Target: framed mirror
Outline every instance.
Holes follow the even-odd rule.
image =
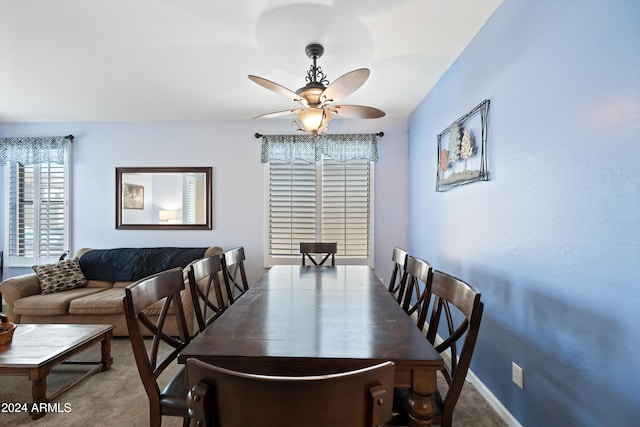
[[[117,167],[116,172],[116,229],[148,229],[161,230],[165,229],[196,230],[212,229],[212,167]]]

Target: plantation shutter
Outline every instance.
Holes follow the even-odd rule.
[[[336,262],[344,264],[373,264],[372,235],[373,204],[372,200],[373,164],[378,158],[376,136],[381,134],[325,134],[317,138],[310,135],[255,135],[263,138],[261,161],[269,166],[265,167],[266,195],[267,205],[265,219],[266,236],[265,265],[299,263],[299,242],[337,242]]]
[[[51,163],[42,163],[33,166],[39,170],[38,178],[39,204],[39,225],[38,229],[39,233],[39,259],[57,260],[66,249],[65,228],[65,206],[66,202],[65,187],[65,169],[63,165]]]
[[[66,197],[65,166],[51,162],[26,165],[13,162],[9,165],[9,213],[8,230],[9,234],[8,251],[8,265],[29,265],[55,262],[66,249]]]
[[[316,169],[314,164],[302,163],[292,163],[270,162],[269,166],[268,217],[269,233],[268,254],[272,257],[298,255],[300,241],[316,241]]]
[[[367,260],[369,255],[370,204],[370,162],[365,160],[351,161],[347,163],[341,163],[331,160],[324,160],[322,166],[322,242],[338,242],[338,256],[349,259],[352,264],[356,260]]]
[[[183,181],[183,199],[182,203],[183,209],[182,215],[184,223],[189,224],[194,224],[196,220],[196,211],[195,207],[196,193],[196,184],[195,179],[192,175],[188,174]]]
[[[207,222],[205,216],[206,190],[206,184],[202,175],[203,174],[197,174],[187,173],[183,180],[183,198],[182,202],[183,210],[183,223],[188,224],[202,224]]]
[[[283,262],[296,263],[299,257],[299,243],[317,241],[338,242],[337,258],[343,263],[358,264],[367,264],[370,256],[370,235],[372,216],[371,186],[372,180],[372,164],[367,160],[352,161],[345,163],[325,159],[316,164],[270,162],[268,170],[268,243],[266,265]]]
[[[24,257],[35,258],[34,243],[35,213],[35,184],[34,179],[33,166],[26,166],[16,163],[11,163],[9,167],[10,168],[9,209],[10,219],[8,227],[9,235],[8,255],[11,257]]]

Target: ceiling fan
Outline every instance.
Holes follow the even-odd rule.
[[[301,104],[301,107],[260,115],[254,118],[273,118],[296,113],[298,120],[294,122],[298,125],[299,130],[311,132],[313,136],[317,136],[325,131],[329,122],[334,116],[339,117],[359,119],[370,119],[383,117],[385,113],[377,108],[355,105],[346,105],[334,104],[334,102],[349,95],[362,86],[370,75],[369,69],[362,68],[351,71],[339,77],[330,84],[325,73],[317,66],[316,61],[324,52],[323,46],[315,43],[306,46],[305,53],[313,62],[305,78],[307,84],[295,92],[269,80],[253,75],[248,75],[249,79],[262,86]]]

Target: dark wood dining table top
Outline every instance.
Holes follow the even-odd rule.
[[[212,324],[194,338],[179,356],[179,363],[185,363],[190,356],[225,368],[272,375],[316,375],[359,368],[390,360],[396,363],[396,386],[411,386],[412,373],[422,370],[432,372],[444,366],[441,357],[399,305],[370,268],[365,266],[306,267],[297,266],[274,266]]]

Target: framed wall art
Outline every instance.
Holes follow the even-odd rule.
[[[488,113],[490,100],[486,99],[468,113],[458,119],[444,130],[437,137],[438,161],[437,168],[436,191],[442,192],[461,185],[473,182],[489,180],[489,174],[487,170],[486,150]]]
[[[144,186],[138,185],[125,183],[123,184],[122,203],[124,209],[133,209],[144,210]]]

